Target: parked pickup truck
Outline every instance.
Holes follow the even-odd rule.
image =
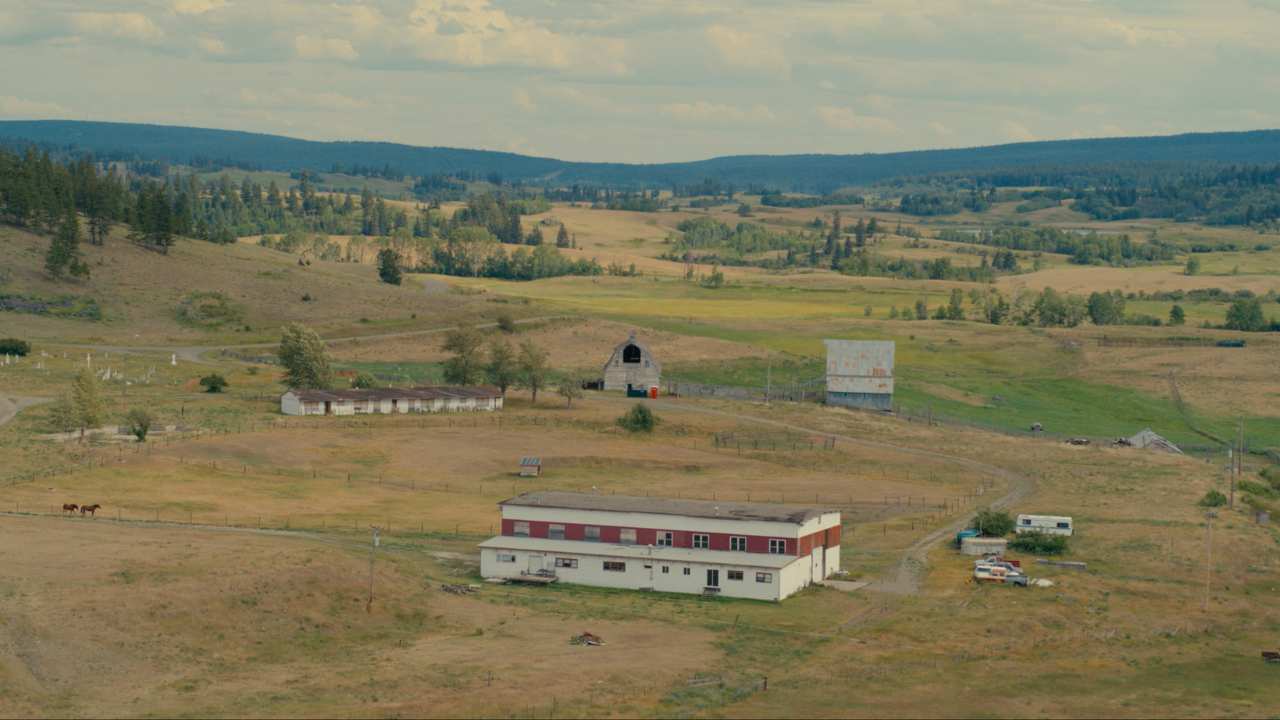
[[[1008,563],[979,563],[975,565],[973,577],[976,582],[990,582],[1008,584],[1024,587],[1029,585],[1029,578]]]

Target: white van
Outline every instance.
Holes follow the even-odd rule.
[[[1034,532],[1049,534],[1071,536],[1073,532],[1073,525],[1072,518],[1067,516],[1057,516],[1018,514],[1015,531],[1019,534]]]

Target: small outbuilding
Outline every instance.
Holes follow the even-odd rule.
[[[1007,551],[1008,539],[1002,538],[973,536],[975,537],[962,537],[960,551],[964,555],[980,556],[995,555],[1002,555]]]
[[[1116,441],[1116,446],[1150,449],[1177,454],[1182,454],[1180,448],[1155,432],[1150,428],[1145,428],[1133,436],[1126,438],[1121,438]]]
[[[542,463],[540,457],[529,456],[521,457],[519,475],[522,477],[539,477],[542,473]]]
[[[499,388],[487,386],[430,386],[429,387],[326,390],[293,389],[281,395],[281,412],[286,415],[344,415],[484,411],[502,410],[503,398]]]
[[[643,397],[649,396],[651,388],[658,388],[660,379],[660,365],[646,345],[637,339],[636,334],[632,331],[627,340],[617,346],[603,368],[604,379],[603,390],[625,390],[629,396]]]
[[[876,410],[891,410],[894,390],[894,357],[896,344],[892,341],[859,341],[826,339],[825,343],[827,352],[826,381],[826,404]]]

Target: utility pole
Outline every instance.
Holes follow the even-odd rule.
[[[1206,524],[1207,528],[1206,541],[1206,572],[1205,591],[1202,606],[1202,611],[1208,611],[1211,584],[1212,564],[1212,521],[1217,513],[1211,510],[1206,512]]]
[[[771,373],[772,359],[770,355],[768,362],[767,369],[766,394],[766,404],[771,400]]]
[[[377,526],[371,526],[372,532],[369,566],[369,589],[366,607],[366,612],[370,614],[372,604],[374,597],[374,567],[376,551],[380,544],[380,528]]]

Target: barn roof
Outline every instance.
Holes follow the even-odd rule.
[[[737,520],[766,521],[799,524],[836,510],[778,504],[693,500],[617,495],[604,495],[558,491],[537,491],[523,494],[501,502],[499,506],[542,507],[577,510],[642,513]]]
[[[626,340],[618,344],[613,351],[605,365],[606,368],[613,363],[614,358],[618,356],[627,345],[636,345],[642,351],[642,357],[647,358],[653,368],[660,369],[660,364],[654,357],[647,345],[641,341],[637,339],[636,333],[632,331]]]
[[[323,390],[295,389],[289,391],[303,402],[335,402],[404,399],[414,399],[427,400],[457,398],[461,399],[472,398],[486,399],[500,397],[501,393],[498,388],[490,386],[424,386],[412,388],[386,388]]]
[[[1156,433],[1150,428],[1146,428],[1127,439],[1127,444],[1137,448],[1150,448],[1173,453],[1182,454],[1182,451],[1170,441]]]

